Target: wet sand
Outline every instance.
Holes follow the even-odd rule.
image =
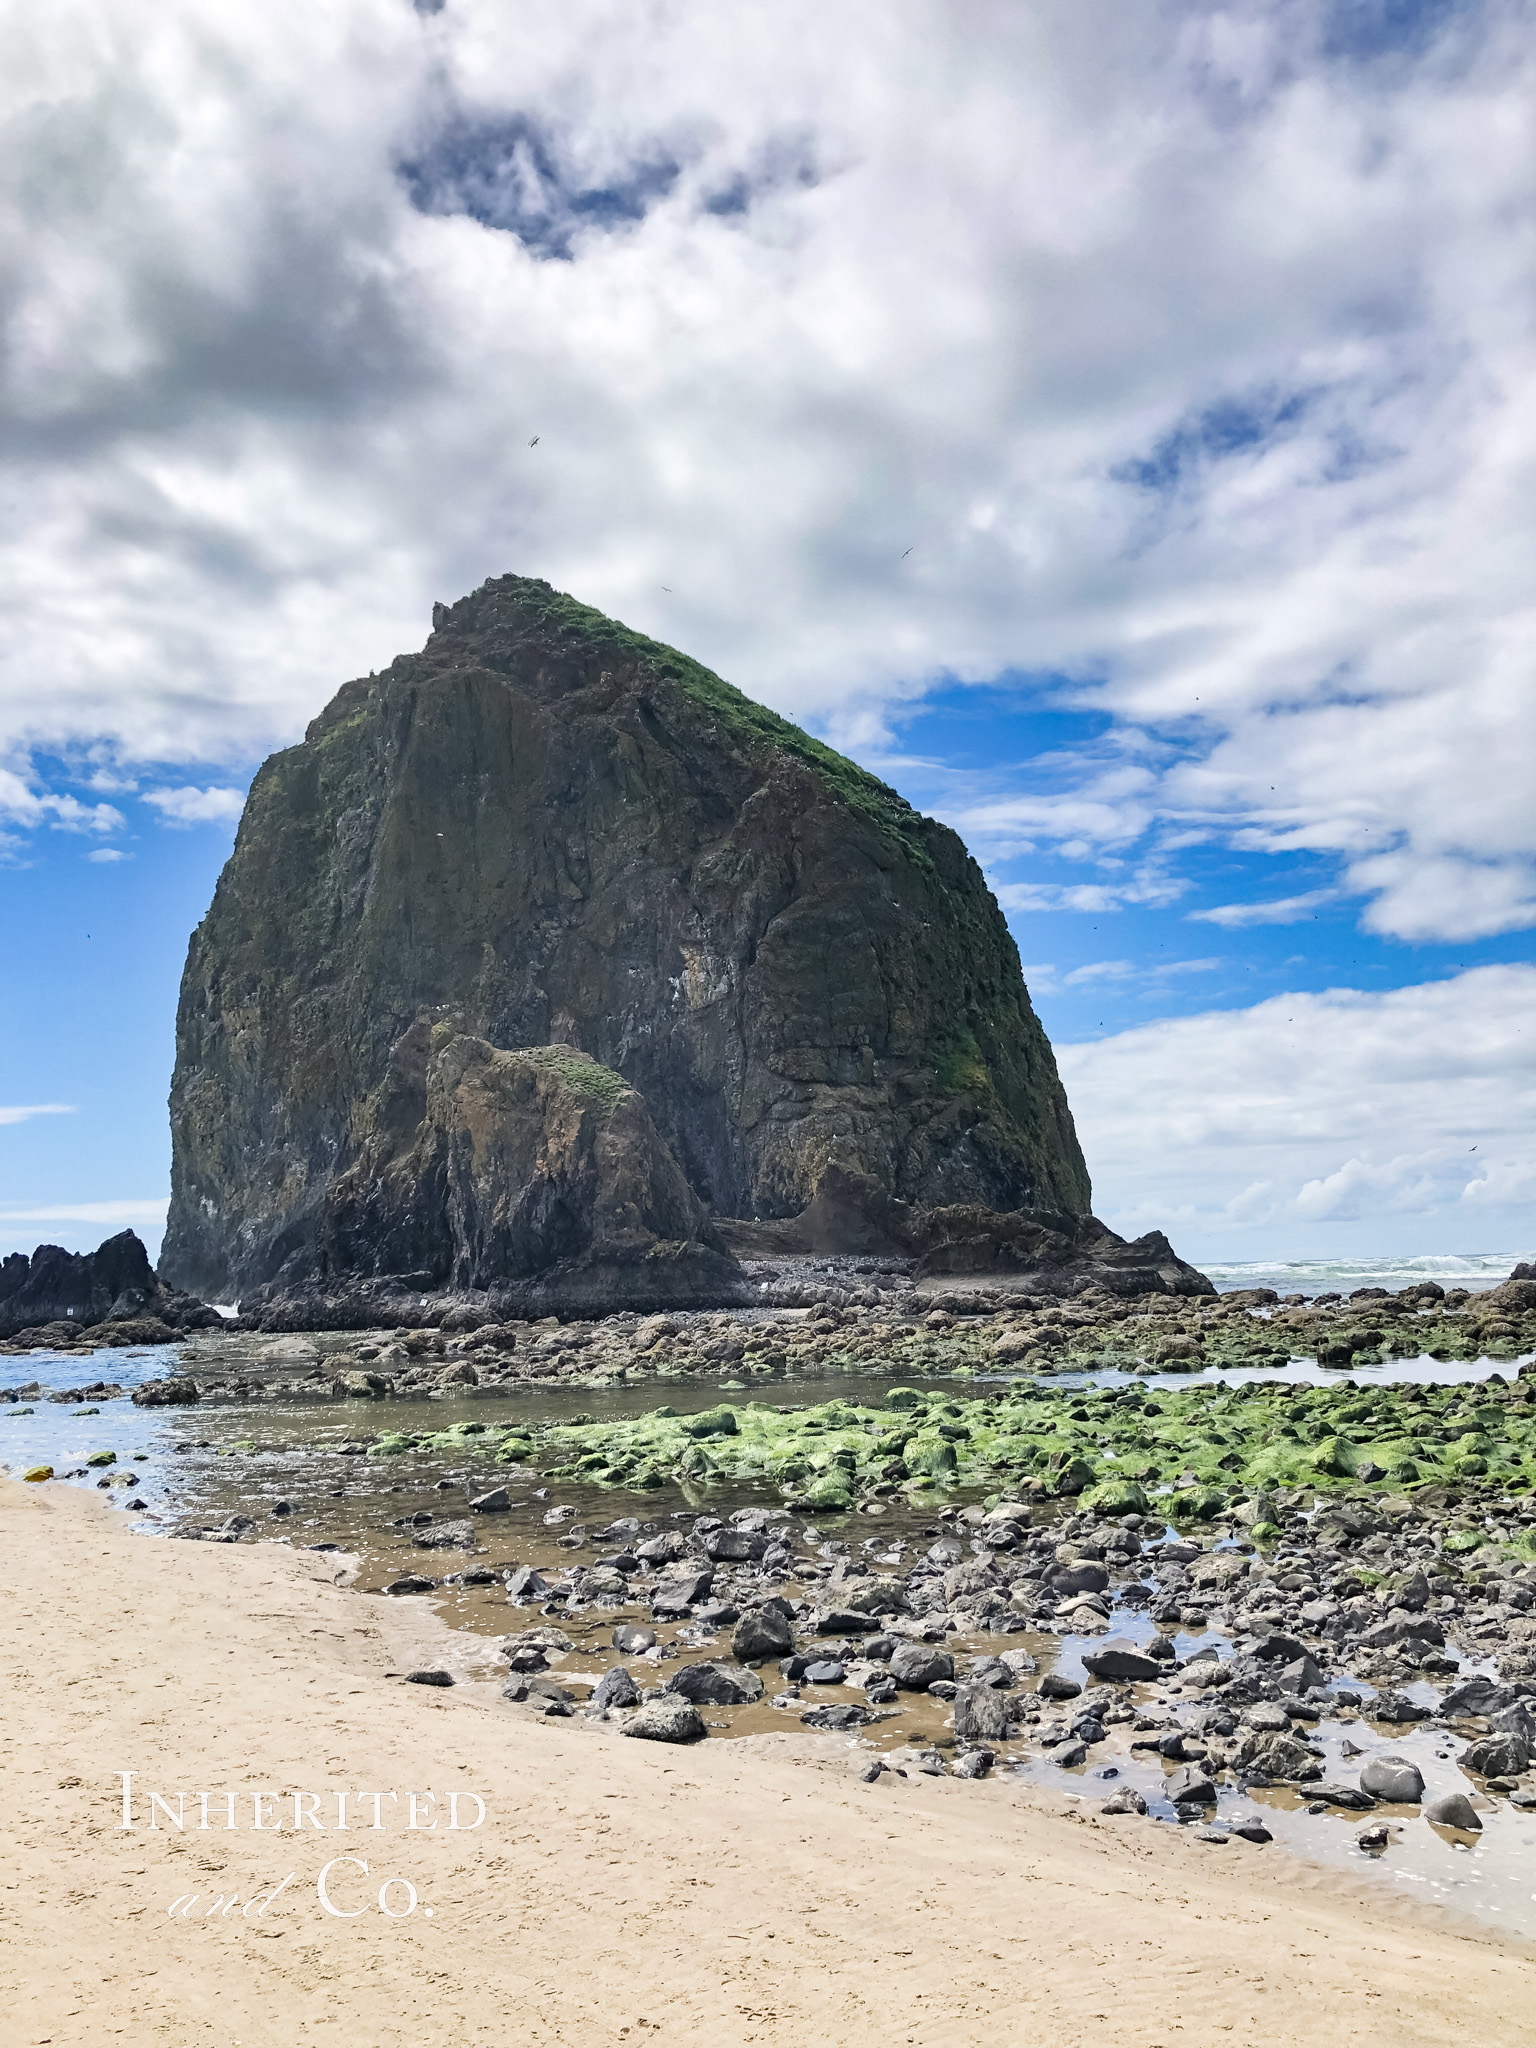
[[[0,1982],[10,2042],[95,2043],[124,2033],[166,2044],[576,2042],[972,2044],[1037,2036],[1134,2048],[1261,2034],[1268,2043],[1528,2044],[1536,1976],[1530,1950],[1242,1842],[1208,1845],[1181,1831],[1086,1817],[1060,1797],[1015,1781],[980,1786],[917,1777],[857,1783],[843,1742],[770,1737],[677,1750],[508,1706],[475,1686],[440,1692],[386,1676],[429,1658],[442,1625],[415,1603],[371,1602],[333,1583],[336,1560],[268,1545],[220,1547],[131,1540],[128,1526],[78,1490],[0,1484],[8,1591],[0,1631],[6,1797],[0,1822]],[[198,1830],[196,1796],[186,1801],[187,1832],[119,1829],[122,1771],[132,1771],[139,1822],[148,1797],[234,1787],[284,1793],[267,1812],[290,1820],[294,1789],[318,1794],[312,1813],[335,1820],[335,1794],[386,1793],[378,1832]],[[488,1815],[478,1831],[406,1828],[410,1792],[479,1793]],[[398,1876],[417,1888],[417,1911],[391,1920],[377,1909],[377,1886]],[[343,1853],[369,1861],[333,1870],[336,1918],[320,1908],[315,1874]],[[295,1878],[264,1914],[242,1911],[291,1870]]]

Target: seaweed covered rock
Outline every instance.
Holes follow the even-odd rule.
[[[1293,1489],[1319,1499],[1312,1534],[1329,1542],[1351,1542],[1389,1527],[1388,1514],[1410,1516],[1412,1499],[1443,1504],[1492,1485],[1527,1494],[1536,1489],[1536,1416],[1521,1387],[1470,1403],[1460,1387],[1296,1388],[1287,1384],[1159,1390],[1155,1404],[1132,1388],[1052,1392],[1027,1382],[977,1398],[899,1387],[879,1407],[844,1398],[787,1411],[759,1400],[706,1412],[711,1433],[701,1441],[697,1417],[679,1417],[669,1408],[621,1420],[551,1424],[541,1431],[541,1465],[547,1475],[603,1485],[646,1485],[651,1474],[676,1474],[695,1482],[770,1485],[807,1506],[845,1507],[856,1499],[901,1490],[916,1498],[954,1488],[1008,1487],[1009,1500],[1074,1500],[1098,1515],[1146,1512],[1122,1506],[1128,1497],[1194,1526],[1227,1514],[1241,1498],[1252,1500],[1254,1517],[1275,1509],[1274,1488]],[[1398,1495],[1343,1473],[1337,1456],[1320,1468],[1311,1435],[1373,1454],[1407,1424],[1442,1439],[1435,1482]],[[1435,1618],[1373,1603],[1358,1632],[1381,1629],[1381,1646],[1422,1652],[1444,1636]],[[1468,1474],[1457,1462],[1455,1429],[1474,1417],[1488,1444],[1488,1474]],[[1092,1583],[1092,1569],[1079,1565],[1060,1584],[1072,1592]],[[1444,1550],[1457,1555],[1463,1539],[1453,1531]],[[1468,1530],[1466,1547],[1481,1545],[1484,1534]],[[1278,1654],[1286,1639],[1275,1636],[1267,1654]]]
[[[429,1210],[415,1240],[394,1204],[363,1185],[369,1168],[416,1156],[423,1095],[416,1073],[438,1022],[501,1051],[568,1045],[639,1091],[694,1200],[719,1217],[788,1218],[805,1211],[832,1165],[866,1177],[900,1203],[1068,1218],[1088,1212],[1089,1183],[1049,1044],[1031,1008],[1012,939],[981,873],[957,837],[860,769],[682,656],[531,580],[504,576],[436,615],[426,649],[343,687],[300,745],[271,757],[255,778],[231,859],[189,951],[178,1014],[167,1271],[181,1283],[224,1295],[309,1284],[341,1269],[440,1282],[460,1255],[456,1226]],[[486,1237],[485,1259],[538,1237],[515,1229]]]

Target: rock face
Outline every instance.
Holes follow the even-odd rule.
[[[386,1081],[357,1117],[359,1156],[328,1190],[318,1230],[318,1251],[330,1271],[368,1275],[423,1271],[463,1290],[569,1274],[564,1291],[601,1306],[606,1295],[674,1300],[691,1288],[714,1297],[729,1293],[737,1277],[734,1264],[716,1245],[709,1219],[636,1091],[585,1053],[563,1045],[503,1052],[444,1023],[421,1022],[395,1047]]]
[[[162,1268],[179,1283],[216,1296],[393,1268],[432,1283],[577,1244],[704,1243],[702,1216],[783,1219],[803,1212],[834,1165],[903,1204],[1072,1220],[1089,1211],[1089,1183],[1050,1048],[1032,1009],[1003,917],[961,842],[876,780],[676,653],[535,582],[506,576],[436,614],[425,650],[344,687],[297,747],[273,756],[259,772],[210,913],[193,937],[181,992],[172,1097],[173,1195]],[[583,1052],[644,1099],[576,1129],[570,1071],[537,1066],[538,1053],[561,1045]],[[557,1184],[587,1188],[596,1207],[492,1186],[491,1159],[517,1172],[546,1143]],[[543,1073],[562,1098],[535,1139],[527,1105]]]
[[[30,1258],[17,1252],[0,1261],[0,1337],[55,1323],[71,1323],[83,1329],[111,1322],[159,1322],[168,1334],[218,1324],[217,1313],[162,1285],[149,1263],[146,1249],[135,1233],[128,1229],[105,1241],[93,1254],[71,1253],[57,1246],[40,1245]]]

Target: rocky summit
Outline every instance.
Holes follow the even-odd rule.
[[[425,1292],[552,1282],[609,1305],[731,1299],[746,1260],[805,1251],[894,1251],[956,1272],[1127,1265],[1137,1284],[1202,1291],[1160,1238],[1130,1249],[1088,1218],[1090,1185],[1064,1094],[1000,910],[959,838],[862,770],[684,657],[536,581],[509,575],[436,612],[426,648],[343,687],[298,745],[267,760],[253,784],[232,856],[191,945],[182,987],[172,1096],[173,1190],[162,1271],[181,1285],[250,1302],[384,1284]]]

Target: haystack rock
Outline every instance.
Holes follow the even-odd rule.
[[[271,757],[254,780],[233,852],[184,970],[172,1091],[173,1191],[162,1273],[209,1296],[259,1299],[395,1281],[415,1289],[526,1287],[557,1274],[613,1305],[729,1298],[757,1227],[792,1247],[806,1215],[829,1251],[890,1242],[921,1256],[932,1239],[998,1242],[1004,1267],[1031,1230],[1080,1249],[1126,1247],[1088,1220],[1090,1185],[1061,1084],[1000,910],[960,840],[870,775],[682,656],[534,580],[505,576],[435,615],[426,648],[341,689],[298,746]]]

